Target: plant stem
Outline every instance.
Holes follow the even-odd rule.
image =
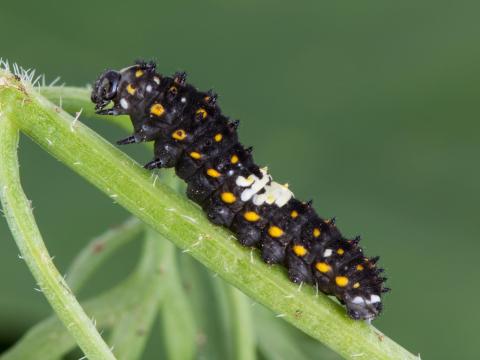
[[[0,196],[6,218],[21,254],[38,284],[39,291],[43,292],[52,307],[89,359],[115,359],[109,348],[99,334],[95,326],[79,304],[61,275],[55,267],[43,241],[34,219],[31,204],[25,195],[21,186],[19,177],[17,151],[19,136],[17,127],[8,119],[8,115],[2,114],[0,118],[0,175]]]
[[[121,205],[158,231],[162,235],[190,253],[206,266],[256,300],[279,314],[294,325],[348,359],[415,359],[416,357],[366,323],[349,319],[344,309],[323,294],[316,295],[313,288],[305,286],[301,289],[289,282],[283,269],[275,266],[269,267],[264,264],[256,253],[240,246],[230,232],[211,224],[197,206],[177,195],[162,184],[154,184],[151,175],[123,153],[116,149],[97,134],[61,110],[33,91],[22,91],[15,85],[0,88],[0,101],[9,115],[26,134],[51,154],[85,178]]]
[[[137,219],[132,217],[120,225],[107,231],[91,241],[79,254],[74,260],[67,273],[66,279],[72,291],[76,293],[80,290],[91,275],[97,270],[99,266],[119,248],[139,235],[144,230],[144,225]]]
[[[252,315],[248,297],[247,297],[237,289],[226,284],[225,289],[229,299],[231,312],[233,333],[233,341],[235,358],[239,360],[252,360],[256,359],[256,343],[254,337],[255,333],[252,321]]]
[[[111,342],[114,347],[114,353],[119,359],[126,360],[134,360],[140,358],[150,333],[160,305],[162,303],[168,280],[168,275],[164,273],[163,266],[169,262],[168,247],[172,245],[152,229],[147,229],[145,236],[145,242],[140,263],[136,271],[136,275],[139,281],[150,285],[145,287],[139,292],[137,292],[138,301],[135,307],[124,314],[113,328],[111,338]]]
[[[83,303],[84,309],[94,317],[99,328],[110,328],[116,325],[121,318],[126,314],[141,311],[141,297],[150,291],[152,281],[160,282],[160,281],[153,270],[152,275],[139,281],[139,277],[135,274],[130,277],[119,285],[103,294],[100,295]],[[25,336],[5,353],[0,356],[0,360],[50,360],[57,359],[72,349],[75,345],[75,340],[65,329],[62,323],[54,315],[37,324],[27,332]]]

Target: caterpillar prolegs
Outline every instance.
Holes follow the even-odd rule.
[[[237,131],[238,121],[231,121],[223,115],[217,103],[217,95],[211,91],[202,92],[186,82],[186,73],[176,73],[171,77],[163,76],[156,72],[156,65],[152,62],[139,62],[119,71],[107,70],[94,83],[91,99],[95,104],[97,113],[108,115],[130,115],[134,130],[133,135],[118,141],[118,145],[154,140],[154,159],[144,166],[149,169],[174,167],[177,175],[187,183],[187,196],[200,205],[213,223],[230,228],[236,235],[240,243],[245,246],[258,248],[264,261],[269,264],[282,264],[288,269],[288,277],[294,282],[311,284],[328,295],[335,295],[340,302],[346,305],[348,315],[354,319],[373,319],[382,311],[381,294],[390,290],[384,286],[383,269],[376,267],[378,257],[366,258],[359,244],[359,238],[349,239],[344,238],[333,221],[320,218],[312,207],[312,203],[297,200],[287,186],[274,182],[265,168],[259,168],[253,160],[251,148],[246,148],[238,142]],[[112,101],[113,107],[106,108]]]

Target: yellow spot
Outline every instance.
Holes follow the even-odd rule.
[[[248,211],[244,213],[244,217],[247,221],[251,222],[255,222],[259,220],[260,218],[260,217],[256,212],[252,211]]]
[[[337,251],[338,256],[339,255],[343,255],[344,254],[344,250],[341,248],[340,247]]]
[[[196,113],[197,116],[201,117],[201,119],[205,119],[207,116],[207,111],[203,108],[201,108],[197,110]]]
[[[211,99],[211,97],[209,96],[205,96],[204,99],[204,101],[208,103]]]
[[[221,176],[221,173],[216,170],[212,168],[209,168],[207,171],[207,175],[211,176],[209,177],[217,178]]]
[[[293,247],[293,251],[296,255],[302,257],[300,256],[305,256],[307,254],[307,250],[304,246],[300,245],[294,245]]]
[[[169,92],[173,94],[173,95],[177,95],[178,91],[178,90],[175,86],[171,86],[169,89]]]
[[[340,287],[346,287],[349,281],[347,277],[343,276],[337,276],[335,279],[336,284]]]
[[[181,129],[180,130],[176,130],[172,135],[173,138],[180,141],[185,139],[187,135],[185,131]]]
[[[236,197],[233,193],[229,192],[224,192],[221,194],[221,198],[223,202],[230,204],[234,203],[236,201]]]
[[[201,158],[203,156],[199,153],[194,151],[195,152],[191,152],[190,155],[193,159],[197,159],[197,160]]]
[[[357,289],[358,288],[360,287],[360,283],[358,282],[356,282],[353,286],[353,288]]]
[[[128,84],[127,89],[126,87],[128,93],[131,95],[134,95],[136,91],[136,89],[130,84]]]
[[[160,104],[159,103],[155,103],[150,109],[150,113],[156,116],[161,116],[165,111],[164,107]]]
[[[234,164],[238,163],[239,159],[237,155],[233,155],[230,160],[231,163]]]
[[[314,228],[313,232],[313,236],[316,238],[318,238],[321,234],[321,232],[319,228]]]
[[[318,271],[322,273],[326,273],[330,271],[331,270],[331,266],[324,262],[317,262],[315,266]]]
[[[293,219],[297,218],[299,214],[298,213],[296,210],[293,210],[290,214],[291,218],[293,218]]]
[[[364,269],[363,265],[360,264],[356,266],[356,270],[359,271],[365,270]]]
[[[214,140],[217,142],[220,142],[223,138],[222,134],[219,133],[214,136]]]
[[[281,237],[283,234],[284,233],[282,229],[276,226],[270,226],[268,230],[268,233],[271,237],[276,238]]]
[[[136,69],[135,76],[135,77],[139,78],[139,77],[143,76],[144,72],[142,70],[138,69],[137,71]]]

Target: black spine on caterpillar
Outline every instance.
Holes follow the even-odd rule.
[[[97,113],[109,115],[130,115],[134,130],[133,135],[117,143],[126,144],[155,140],[155,158],[144,166],[148,169],[175,167],[177,175],[187,182],[187,196],[201,206],[213,223],[230,228],[236,235],[241,245],[258,248],[264,261],[269,264],[284,264],[292,282],[312,284],[327,295],[335,295],[341,303],[346,305],[348,315],[354,319],[373,319],[382,311],[381,294],[389,290],[384,285],[383,270],[376,266],[377,258],[367,258],[358,244],[359,238],[349,240],[343,237],[333,221],[320,218],[310,203],[296,200],[288,188],[273,181],[265,169],[260,169],[253,160],[250,148],[245,148],[238,142],[236,129],[239,121],[231,121],[222,114],[217,102],[217,96],[212,92],[202,92],[187,83],[185,73],[176,73],[171,78],[157,74],[154,63],[139,62],[120,71],[107,70],[95,82],[91,98],[96,105]],[[112,101],[114,107],[106,108]]]

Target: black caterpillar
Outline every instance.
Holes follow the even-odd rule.
[[[238,142],[237,133],[238,121],[231,121],[223,115],[217,104],[217,95],[211,91],[202,92],[186,82],[186,73],[177,73],[172,77],[165,77],[157,73],[155,63],[141,61],[118,72],[111,70],[104,72],[95,83],[91,98],[96,105],[96,113],[107,115],[130,115],[135,134],[117,142],[120,144],[128,144],[155,140],[155,159],[144,166],[148,169],[175,167],[176,174],[187,182],[187,196],[202,207],[212,222],[230,228],[236,235],[241,245],[259,248],[264,261],[269,264],[283,264],[288,270],[288,277],[295,283],[308,283],[318,287],[323,293],[336,296],[341,303],[346,305],[348,315],[354,319],[374,319],[382,310],[381,294],[390,290],[383,285],[386,278],[379,276],[384,271],[376,266],[379,257],[366,258],[359,244],[359,237],[349,240],[344,238],[335,225],[334,219],[324,220],[317,215],[310,202],[297,201],[288,188],[273,181],[266,171],[255,164],[251,153],[253,148],[245,148]],[[113,100],[113,107],[106,108]]]

